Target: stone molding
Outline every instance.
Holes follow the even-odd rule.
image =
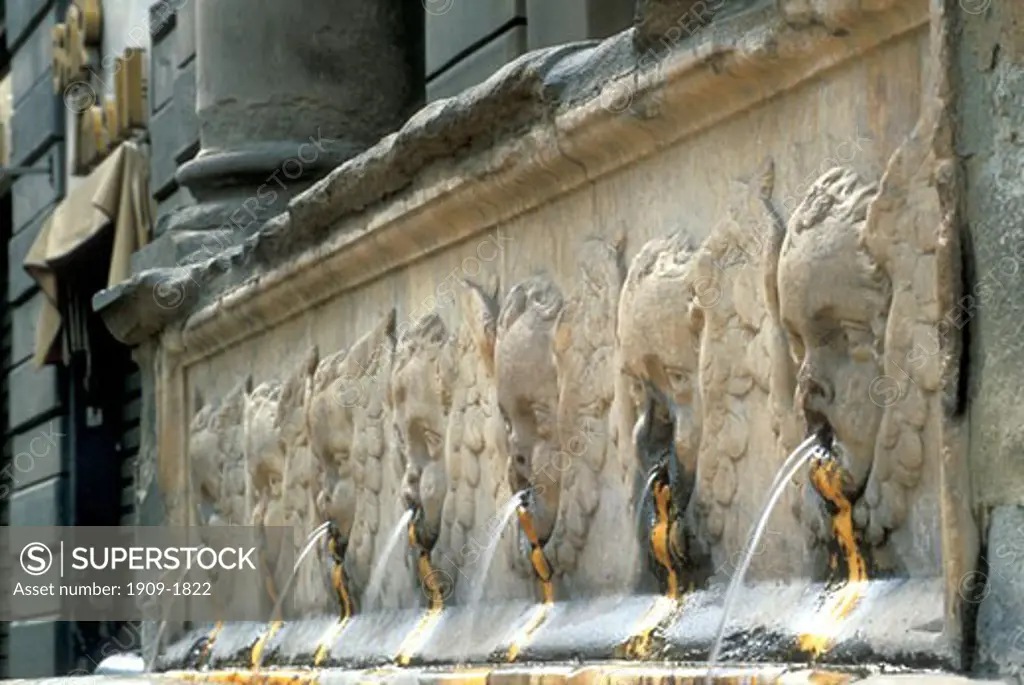
[[[795,87],[840,64],[928,23],[928,5],[924,0],[878,2],[856,11],[838,0],[826,4],[820,21],[786,3],[780,9],[760,7],[728,16],[648,64],[631,49],[631,29],[598,44],[589,42],[534,52],[506,66],[486,82],[458,96],[427,105],[399,131],[343,165],[290,202],[287,213],[273,219],[241,246],[230,247],[201,262],[145,272],[93,299],[116,336],[133,345],[169,326],[181,327],[188,365],[273,327],[308,308],[541,205]],[[154,306],[154,288],[180,293],[177,307]]]

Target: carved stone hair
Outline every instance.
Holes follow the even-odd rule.
[[[432,313],[417,320],[412,327],[403,332],[397,345],[392,373],[392,385],[403,370],[413,359],[418,358],[431,363],[434,370],[433,381],[445,407],[451,407],[451,387],[450,376],[452,364],[449,356],[452,343],[445,324],[438,314]]]
[[[212,418],[214,423],[241,427],[244,415],[246,397],[252,388],[252,375],[247,375],[236,384],[216,407],[215,413]]]
[[[275,418],[275,428],[281,429],[295,420],[293,413],[304,409],[312,390],[313,378],[319,364],[320,358],[318,346],[312,345],[306,352],[298,363],[293,369],[292,373],[282,385],[279,397],[279,410]],[[305,420],[304,410],[301,420]]]
[[[545,325],[554,325],[564,305],[564,298],[558,286],[546,276],[533,276],[517,284],[510,290],[503,303],[499,314],[498,327],[499,332],[506,332],[524,315],[531,314],[536,317],[535,322]]]
[[[886,293],[890,288],[889,277],[881,267],[877,258],[870,251],[865,233],[869,209],[878,192],[877,184],[864,182],[853,170],[835,166],[816,180],[794,212],[788,223],[786,237],[781,248],[782,256],[793,248],[793,238],[809,231],[819,230],[827,226],[835,228],[856,230],[860,256],[867,273],[871,274],[874,286],[880,293]],[[834,223],[826,224],[828,218],[834,219]]]
[[[795,235],[822,225],[826,218],[831,217],[846,225],[862,227],[867,217],[867,211],[877,192],[877,185],[863,182],[854,171],[840,167],[836,167],[826,172],[816,180],[794,212],[789,222],[788,232]]]
[[[667,311],[682,312],[687,316],[690,326],[696,334],[703,330],[703,312],[697,304],[694,287],[701,275],[698,271],[698,252],[691,238],[678,231],[666,237],[649,240],[634,258],[627,273],[622,289],[620,305],[625,306],[643,284],[651,280],[675,280],[685,292],[686,301],[675,303],[667,303]]]

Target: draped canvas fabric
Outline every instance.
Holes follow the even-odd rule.
[[[131,276],[130,256],[148,241],[153,212],[148,186],[148,158],[138,145],[130,141],[122,144],[64,199],[47,219],[24,261],[24,268],[39,284],[46,297],[37,322],[34,361],[38,367],[61,359],[57,344],[63,326],[75,327],[73,320],[82,319],[87,312],[71,312],[67,317],[73,321],[62,321],[61,302],[68,302],[68,292],[61,296],[60,274],[62,269],[90,268],[88,264],[77,263],[75,259],[91,241],[113,229],[113,236],[107,285],[111,286]],[[93,293],[79,293],[76,300],[88,302]]]

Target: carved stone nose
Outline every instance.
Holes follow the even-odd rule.
[[[813,366],[805,365],[801,368],[798,380],[799,384],[801,400],[805,409],[822,410],[825,405],[830,405],[834,399],[834,391],[831,384],[822,378]]]

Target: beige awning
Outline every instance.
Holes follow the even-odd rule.
[[[92,238],[113,226],[114,237],[107,285],[113,285],[128,278],[131,274],[130,255],[148,241],[153,211],[148,186],[148,159],[135,143],[125,141],[62,201],[43,225],[24,262],[25,269],[40,285],[46,299],[37,323],[34,360],[37,367],[56,361],[54,353],[61,326],[61,317],[58,307],[58,272],[54,265],[72,258],[75,252]]]

